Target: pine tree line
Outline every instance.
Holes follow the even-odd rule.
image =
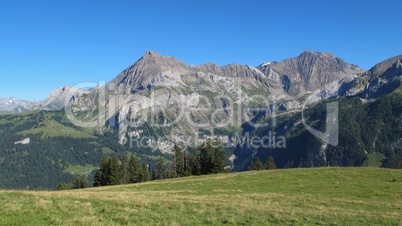
[[[56,190],[62,190],[79,189],[88,188],[89,186],[89,182],[87,176],[84,175],[76,177],[72,183],[58,183],[56,186]]]
[[[123,154],[120,160],[117,156],[109,157],[102,157],[98,169],[95,174],[93,186],[95,187],[113,185],[144,182],[152,180],[156,180],[168,178],[184,177],[194,175],[198,175],[213,174],[225,172],[224,152],[219,141],[209,141],[201,145],[198,149],[190,153],[185,149],[175,144],[172,150],[173,161],[170,165],[166,165],[164,157],[159,156],[156,166],[156,170],[149,171],[147,164],[140,161],[136,155],[129,155]],[[56,187],[57,190],[77,189],[89,187],[88,179],[84,176],[75,178],[73,184],[59,183]]]
[[[269,156],[266,162],[265,167],[264,165],[258,156],[251,165],[250,168],[252,170],[265,170],[263,169],[272,170],[277,169],[275,162],[272,156]]]
[[[158,175],[166,175],[167,178],[184,177],[194,175],[200,175],[213,174],[225,172],[224,152],[221,145],[219,141],[215,140],[210,140],[201,145],[197,150],[193,151],[189,154],[187,150],[182,148],[178,145],[174,145],[172,152],[173,152],[173,161],[168,168],[168,172],[164,174],[164,168],[159,168],[160,164],[158,164]],[[159,176],[157,179],[161,179]]]
[[[137,156],[131,154],[130,158],[125,154],[123,154],[120,160],[117,156],[109,157],[102,157],[99,168],[96,172],[94,180],[94,187],[103,186],[143,182],[151,180],[151,176],[147,164],[140,161]]]
[[[213,174],[225,172],[224,153],[220,142],[215,140],[213,141],[210,140],[200,146],[198,151],[192,151],[189,155],[189,151],[175,144],[172,150],[173,162],[166,167],[165,160],[161,155],[158,159],[156,166],[156,170],[149,171],[146,163],[142,163],[135,155],[131,155],[129,159],[125,153],[120,160],[116,156],[109,158],[103,157],[96,172],[94,182],[94,187],[101,186],[143,182],[151,180],[156,180],[168,178],[184,177],[194,175],[198,175]]]

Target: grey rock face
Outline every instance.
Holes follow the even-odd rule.
[[[63,86],[65,87],[58,87],[52,91],[52,92],[45,100],[34,103],[32,103],[29,107],[30,109],[51,110],[56,110],[60,109],[64,107],[67,100],[67,104],[74,96],[80,96],[84,94],[92,92],[89,90],[80,90],[76,88],[68,86]],[[74,94],[71,97],[70,94]]]
[[[265,75],[253,67],[244,65],[233,64],[221,67],[215,64],[210,63],[198,66],[189,66],[173,57],[164,57],[152,51],[147,51],[137,62],[122,72],[108,84],[108,88],[115,90],[121,94],[126,94],[140,92],[147,89],[152,88],[153,85],[163,83],[170,83],[170,85],[185,85],[186,82],[199,79],[202,77],[215,83],[220,78],[227,77],[235,80],[248,79],[254,80],[268,87],[269,83]]]
[[[377,98],[383,95],[390,93],[401,86],[402,76],[402,55],[398,55],[398,56],[388,59],[378,64],[377,64],[368,71],[362,75],[362,79],[365,85],[365,89],[361,92],[361,97],[366,98]]]
[[[249,100],[251,95],[262,94],[272,100],[290,100],[301,97],[307,93],[325,89],[327,84],[342,79],[346,76],[363,71],[357,66],[345,63],[341,58],[335,58],[332,54],[306,51],[297,57],[288,59],[278,62],[267,62],[257,67],[247,65],[233,64],[222,66],[210,63],[197,66],[189,66],[173,57],[166,57],[152,51],[147,51],[138,61],[120,73],[117,77],[107,84],[107,89],[116,94],[124,96],[124,101],[130,102],[134,95],[146,95],[156,87],[180,87],[186,90],[207,90],[223,94],[227,94],[240,96],[236,101]],[[7,103],[8,99],[0,102],[0,110],[7,111],[26,111],[39,109],[46,110],[54,110],[62,108],[67,94],[71,87],[57,87],[46,100],[35,102],[19,102]],[[90,91],[80,91],[77,95],[79,96]],[[290,106],[297,106],[294,104],[286,104]]]
[[[16,98],[0,98],[0,111],[5,112],[21,112],[25,108],[31,103],[30,101],[20,100]]]
[[[29,101],[19,100],[15,98],[0,98],[0,111],[14,113],[24,112],[36,110],[59,110],[65,106],[66,98],[71,98],[67,100],[68,103],[72,97],[68,95],[70,91],[72,93],[76,96],[79,96],[85,93],[90,93],[90,90],[79,90],[73,87],[66,86],[64,87],[58,87],[52,91],[52,92],[45,100],[41,101]]]
[[[222,120],[231,120],[231,124],[227,124],[223,129],[240,127],[241,124],[255,117],[255,112],[246,109],[258,107],[275,106],[282,110],[289,110],[302,107],[298,99],[308,94],[305,103],[310,104],[334,96],[337,92],[338,83],[348,75],[363,71],[356,66],[346,63],[339,58],[335,58],[332,54],[307,51],[297,57],[278,62],[267,62],[257,67],[246,65],[233,64],[222,66],[210,63],[197,66],[189,66],[173,57],[164,57],[157,53],[148,50],[138,61],[122,72],[114,79],[106,85],[108,92],[114,96],[118,96],[120,108],[117,108],[120,122],[119,127],[122,132],[121,143],[127,142],[129,133],[138,135],[140,131],[130,128],[130,125],[143,123],[150,114],[160,118],[164,118],[164,125],[174,120],[174,132],[179,136],[191,135],[191,137],[199,137],[200,128],[193,125],[207,125],[201,129],[212,134],[219,125],[211,124],[211,115]],[[223,110],[215,114],[216,109],[225,109],[228,105],[228,110]],[[200,112],[199,108],[209,108],[208,111]],[[117,112],[109,112],[109,116],[113,115]],[[240,117],[229,117],[232,115],[240,115]],[[234,109],[233,105],[240,106]]]
[[[181,136],[192,134],[191,137],[198,137],[199,128],[193,124],[201,124],[206,125],[204,129],[213,133],[213,127],[210,123],[211,114],[217,109],[231,108],[228,111],[223,110],[213,115],[221,120],[228,119],[234,120],[240,125],[245,116],[234,119],[231,114],[240,113],[240,109],[233,109],[234,103],[239,106],[248,101],[259,102],[251,97],[256,94],[265,95],[266,99],[270,99],[270,92],[287,97],[281,89],[276,90],[279,86],[276,81],[272,81],[257,69],[251,66],[234,64],[221,67],[211,63],[198,66],[189,66],[173,57],[164,57],[152,51],[147,51],[139,60],[121,73],[106,86],[109,92],[114,96],[119,96],[119,101],[120,108],[117,108],[120,122],[130,121],[137,124],[145,120],[143,116],[149,114],[164,118],[167,125],[171,120],[175,122],[175,133]],[[125,133],[130,130],[129,123],[120,123],[119,128]],[[121,136],[121,143],[127,142],[127,137]],[[209,111],[200,111],[199,108],[209,108]],[[110,116],[116,112],[109,112]],[[132,131],[134,135],[139,131]]]
[[[307,92],[311,92],[320,89],[325,89],[326,85],[335,81],[339,81],[349,75],[355,74],[363,72],[358,66],[346,63],[342,59],[334,57],[331,53],[325,53],[306,51],[295,58],[286,59],[277,63],[264,63],[257,68],[270,78],[279,82],[281,82],[286,93],[294,97],[303,95]]]

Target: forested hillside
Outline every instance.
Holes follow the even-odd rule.
[[[83,129],[70,123],[64,115],[64,111],[39,111],[23,114],[0,115],[0,187],[5,188],[34,189],[54,189],[57,183],[70,183],[79,175],[88,175],[91,185],[98,164],[103,156],[116,156],[120,157],[125,153],[134,153],[144,162],[148,164],[150,171],[155,170],[158,158],[161,154],[169,164],[173,156],[145,148],[131,147],[118,144],[118,131],[111,128],[100,130]],[[263,137],[271,131],[275,131],[277,136],[284,136],[286,140],[286,148],[256,148],[248,149],[237,146],[233,151],[231,147],[226,147],[226,164],[230,165],[228,158],[231,152],[236,155],[233,171],[249,170],[257,157],[265,163],[269,156],[273,157],[278,168],[333,166],[379,166],[391,168],[399,168],[402,161],[402,95],[397,92],[368,103],[363,103],[361,99],[356,97],[338,99],[339,103],[339,146],[326,145],[306,130],[301,122],[301,112],[286,114],[277,117],[277,126],[258,129],[253,129],[245,126],[243,133],[250,132],[250,136],[256,136]],[[308,124],[320,131],[325,131],[326,101],[304,111],[304,116]],[[272,118],[259,118],[261,122]],[[30,142],[24,142],[28,137]],[[152,130],[156,128],[147,127]]]
[[[307,131],[301,122],[302,116],[300,112],[291,114],[278,119],[278,125],[274,128],[264,128],[253,131],[250,136],[263,136],[272,130],[276,131],[276,136],[286,136],[286,148],[261,148],[253,150],[250,152],[245,149],[238,146],[234,153],[239,156],[235,162],[235,170],[247,170],[257,156],[264,161],[271,154],[274,158],[279,168],[306,167],[333,166],[380,166],[390,168],[399,168],[402,162],[402,95],[398,92],[395,93],[385,96],[377,100],[365,104],[359,97],[343,98],[328,101],[339,101],[339,144],[336,146],[327,145]],[[320,131],[325,131],[326,113],[326,106],[327,102],[323,102],[309,109],[305,110],[304,114],[307,124]]]
[[[113,155],[120,156],[124,153],[136,153],[143,161],[152,164],[157,159],[151,155],[160,155],[160,152],[152,153],[145,148],[140,150],[135,147],[132,148],[118,144],[117,131],[110,129],[105,129],[101,131],[80,128],[70,123],[64,114],[64,110],[54,112],[40,111],[22,114],[0,115],[0,187],[5,188],[32,189],[54,189],[58,182],[72,182],[75,177],[79,175],[89,175],[90,182],[93,181],[94,171],[103,156],[109,156]],[[169,158],[168,154],[165,157]]]

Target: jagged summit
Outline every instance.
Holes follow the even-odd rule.
[[[320,52],[316,51],[308,50],[306,50],[302,52],[298,57],[300,57],[312,55],[317,55],[321,54]]]
[[[156,52],[151,50],[147,50],[143,55],[143,57],[146,56],[144,57],[148,56],[152,57],[153,55],[153,57],[158,56],[162,56],[160,54]]]
[[[12,98],[0,98],[0,111],[11,112],[19,112],[17,111],[13,111],[19,107],[22,108],[20,107],[24,108],[30,104],[30,101],[22,100],[20,100],[14,97],[10,97]]]
[[[299,56],[306,55],[314,55],[318,56],[321,55],[325,56],[330,57],[332,56],[333,58],[333,54],[330,52],[322,52],[310,50],[306,50],[302,52]]]
[[[400,87],[402,83],[402,54],[394,57],[390,58],[379,63],[374,66],[368,71],[363,74],[360,80],[360,82],[355,81],[353,85],[354,89],[362,88],[364,87],[364,91],[360,94],[364,98],[379,98],[379,97],[392,92]],[[359,83],[363,84],[365,86],[360,85],[359,88]]]
[[[129,96],[139,92],[145,95],[156,85],[177,86],[185,87],[188,91],[195,89],[221,90],[224,94],[228,90],[241,84],[242,88],[251,89],[260,88],[275,96],[282,96],[286,98],[297,98],[306,94],[325,88],[327,84],[336,81],[340,81],[347,77],[348,84],[354,78],[358,78],[357,84],[365,84],[358,86],[351,83],[347,86],[352,88],[351,95],[361,93],[365,86],[370,83],[371,90],[365,90],[369,97],[385,80],[388,84],[394,77],[400,78],[402,67],[402,55],[391,58],[376,65],[366,73],[356,65],[350,64],[330,53],[307,50],[295,57],[286,59],[278,62],[274,61],[265,62],[257,67],[239,64],[230,64],[223,66],[211,63],[204,64],[197,66],[190,66],[174,57],[161,55],[157,52],[148,50],[134,63],[107,84],[108,89],[113,90],[117,93]],[[57,87],[46,100],[29,105],[26,109],[51,109],[59,107],[64,101],[66,94],[71,87]],[[95,92],[95,88],[84,92]],[[197,84],[203,80],[205,84]]]
[[[141,63],[142,64],[169,64],[171,65],[176,63],[185,64],[184,62],[181,62],[174,57],[170,56],[163,56],[157,52],[149,50],[142,55],[142,57],[133,65]]]
[[[109,83],[108,87],[123,93],[132,93],[136,91],[145,89],[155,78],[159,76],[165,72],[174,73],[179,73],[187,70],[190,67],[183,62],[178,60],[174,57],[167,56],[163,56],[156,52],[148,50],[144,53],[140,59],[123,71],[114,79]]]
[[[195,66],[190,66],[174,57],[164,56],[154,51],[149,51],[145,52],[138,61],[119,74],[116,78],[111,81],[112,87],[120,92],[127,93],[131,93],[146,89],[148,87],[152,87],[152,83],[163,81],[167,81],[167,76],[171,76],[173,80],[187,80],[182,76],[187,75],[194,76],[200,73],[221,77],[242,78],[251,78],[264,86],[277,87],[279,93],[283,91],[292,96],[296,96],[304,93],[322,88],[327,84],[336,80],[340,80],[347,75],[354,74],[361,72],[361,69],[346,62],[339,58],[334,57],[331,53],[322,53],[309,50],[305,51],[296,57],[283,60],[279,62],[266,62],[257,67],[258,68],[240,64],[232,64],[221,66],[211,63]]]
[[[158,53],[154,51],[149,50],[145,52],[139,60],[139,61],[144,60],[160,59],[164,57]]]
[[[282,83],[284,88],[288,94],[293,95],[291,96],[303,95],[304,93],[324,88],[325,85],[343,78],[348,75],[355,74],[363,71],[359,67],[347,63],[340,58],[334,57],[332,53],[325,52],[324,53],[308,50],[301,53],[299,56],[283,60],[277,63],[265,63],[259,66],[258,69],[270,78]]]
[[[174,57],[170,56],[163,56],[157,52],[149,50],[143,54],[141,58],[128,68],[133,67],[144,67],[148,68],[156,66],[162,69],[180,67],[188,67],[185,63],[180,61]]]
[[[363,78],[364,76],[368,76],[371,79],[373,79],[380,76],[381,75],[383,75],[387,70],[390,71],[393,69],[396,69],[390,74],[394,74],[396,73],[398,74],[397,70],[401,71],[402,69],[402,54],[385,60],[373,66],[370,70],[363,74]]]

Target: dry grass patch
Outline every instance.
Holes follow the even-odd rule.
[[[165,180],[133,185],[125,185],[69,191],[51,192],[5,192],[0,192],[0,203],[4,208],[0,214],[10,224],[16,224],[17,219],[36,219],[36,225],[50,224],[63,225],[201,225],[206,224],[221,225],[225,224],[234,225],[316,225],[338,224],[365,225],[369,224],[386,225],[397,225],[402,223],[402,187],[399,182],[402,178],[400,171],[366,168],[326,168],[322,169],[304,169],[255,172],[215,175]],[[15,215],[8,215],[11,211]]]

